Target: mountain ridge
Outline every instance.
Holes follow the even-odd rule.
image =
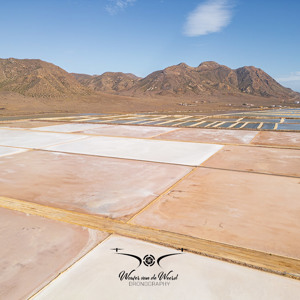
[[[300,94],[279,84],[276,80],[262,70],[252,66],[246,66],[235,69],[210,61],[203,62],[196,67],[191,67],[184,63],[177,64],[154,72],[142,78],[130,73],[114,72],[106,72],[100,75],[69,73],[56,65],[36,59],[20,59],[10,58],[8,59],[0,59],[0,91],[7,91],[16,92],[26,96],[46,98],[76,95],[89,95],[101,92],[112,94],[135,97],[162,97],[200,98],[207,96],[215,96],[220,97],[246,95],[266,98],[271,97],[287,99],[300,98]]]
[[[119,92],[130,88],[134,86],[134,85],[140,78],[135,75],[131,73],[113,72],[106,72],[101,75],[93,75],[81,74],[71,73],[81,84],[90,88],[94,91],[113,92]]]
[[[130,96],[191,96],[195,97],[203,95],[236,95],[240,93],[256,96],[265,97],[273,97],[277,98],[286,97],[291,98],[296,97],[300,97],[300,94],[279,84],[276,80],[262,70],[253,66],[246,66],[235,69],[230,68],[212,61],[207,61],[200,64],[196,67],[191,67],[184,63],[168,67],[162,70],[155,71],[143,78],[139,78],[133,74],[126,74],[118,72],[107,72],[100,75],[94,75],[88,79],[83,79],[81,74],[74,74],[80,83],[97,91],[107,92]],[[121,74],[122,79],[119,78],[118,84],[115,88],[113,84],[105,85],[105,81],[112,83],[118,81],[113,78]],[[129,78],[129,75],[135,76],[135,78]]]
[[[217,64],[216,62],[203,62],[197,67],[191,67],[183,63],[173,66],[168,67],[162,70],[154,72],[137,82],[136,86],[130,89],[131,94],[136,95],[145,94],[168,95],[212,95],[217,93],[222,94],[233,94],[244,93],[257,96],[266,97],[293,97],[300,94],[282,86],[266,73],[260,69],[252,66],[246,66],[234,70],[226,66]]]

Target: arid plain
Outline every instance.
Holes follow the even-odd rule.
[[[0,248],[0,298],[9,299],[163,299],[297,299],[300,292],[300,209],[299,205],[300,185],[300,125],[299,94],[281,86],[260,69],[245,67],[233,70],[213,62],[205,62],[194,68],[181,64],[158,71],[144,78],[138,78],[131,74],[107,73],[100,75],[70,74],[54,65],[38,60],[23,60],[9,59],[0,61],[1,72],[0,83],[0,243],[5,246]]]

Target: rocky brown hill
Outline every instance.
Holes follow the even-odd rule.
[[[281,85],[270,76],[266,73],[260,69],[256,68],[252,66],[244,67],[234,70],[237,76],[238,84],[239,91],[249,94],[257,95],[265,97],[273,96],[276,97],[293,97],[300,94],[295,92],[288,88],[286,88]]]
[[[16,92],[27,96],[40,97],[60,97],[68,95],[85,95],[90,93],[89,89],[83,86],[70,74],[64,70],[50,63],[35,59],[18,59],[11,58],[7,59],[0,59],[0,91],[7,91]]]
[[[118,72],[107,72],[100,75],[96,75],[92,76],[83,74],[77,74],[73,73],[72,75],[82,84],[90,88],[95,91],[101,91],[111,93],[117,92],[126,91],[133,87],[140,78],[134,75],[134,74]]]
[[[253,67],[244,67],[234,70],[226,66],[217,64],[216,62],[205,62],[194,68],[183,63],[169,67],[163,70],[154,72],[146,77],[136,82],[133,87],[126,91],[127,94],[136,95],[153,95],[176,96],[218,95],[234,95],[242,93],[256,96],[281,98],[283,97],[292,98],[300,94],[282,86],[266,73],[260,69]]]

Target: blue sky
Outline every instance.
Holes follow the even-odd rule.
[[[247,65],[253,65],[262,69],[284,85],[300,91],[300,1],[292,0],[281,1],[277,0],[208,0],[204,1],[190,0],[181,1],[171,0],[20,0],[2,1],[0,24],[1,28],[0,51],[0,58],[37,58],[54,63],[70,72],[93,74],[101,74],[106,71],[130,72],[143,77],[156,70],[162,69],[168,66],[184,62],[191,66],[198,66],[202,61],[211,60],[235,68]]]

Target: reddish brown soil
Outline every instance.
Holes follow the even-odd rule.
[[[236,96],[208,96],[195,98],[167,97],[151,98],[153,97],[130,97],[101,93],[95,95],[85,96],[70,96],[66,98],[37,98],[25,96],[11,92],[0,92],[0,116],[15,116],[60,113],[64,114],[71,113],[126,113],[147,112],[170,113],[209,114],[214,114],[230,112],[236,112],[248,110],[256,110],[270,107],[273,105],[286,105],[290,107],[296,106],[292,101],[286,102],[277,98],[266,98],[248,95]],[[250,107],[243,104],[249,104],[254,105]]]

